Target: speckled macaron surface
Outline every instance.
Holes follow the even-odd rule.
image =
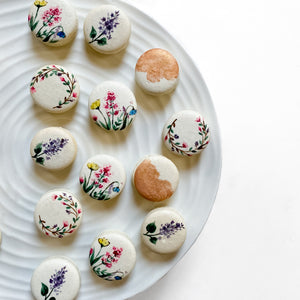
[[[31,288],[32,294],[36,300],[42,300],[46,299],[50,300],[74,300],[78,294],[80,289],[81,281],[79,270],[72,260],[66,257],[60,256],[52,256],[43,261],[34,271],[31,280]]]
[[[46,65],[39,69],[33,77],[30,84],[30,92],[33,99],[35,103],[47,111],[53,113],[62,113],[67,111],[74,107],[78,103],[80,88],[75,75],[62,66],[56,65]]]
[[[130,21],[124,11],[115,6],[111,5],[102,5],[95,8],[89,12],[85,20],[84,27],[84,33],[86,41],[95,51],[105,54],[111,54],[116,53],[122,50],[127,46],[131,33],[131,26]]]
[[[136,259],[136,251],[134,246],[130,239],[123,233],[118,231],[105,231],[100,233],[93,242],[90,249],[89,255],[89,259],[91,268],[95,273],[99,277],[106,280],[112,281],[117,280],[121,280],[125,277],[128,276],[133,269],[135,265]]]
[[[81,170],[79,180],[83,190],[86,193],[91,197],[97,200],[108,200],[114,198],[120,194],[125,184],[126,180],[126,174],[123,166],[121,162],[117,159],[112,156],[106,155],[97,155],[90,158],[85,162]]]
[[[48,127],[43,129],[36,133],[31,142],[30,147],[30,153],[33,161],[38,165],[50,170],[58,170],[63,169],[69,166],[75,159],[77,152],[77,145],[75,140],[71,133],[68,130],[61,127]]]
[[[141,55],[136,64],[135,73],[135,78],[138,85],[146,92],[152,94],[163,94],[168,93],[172,91],[176,88],[179,78],[179,67],[176,59],[171,53],[166,50],[158,48],[154,48],[147,51]]]
[[[115,131],[119,130],[123,130],[130,126],[136,115],[137,111],[137,106],[135,97],[131,90],[123,84],[119,82],[111,81],[105,81],[97,86],[92,92],[89,99],[89,104],[90,114],[94,122],[102,128]]]
[[[165,200],[171,197],[175,191],[177,187],[179,180],[179,173],[177,168],[173,162],[167,158],[161,155],[148,155],[137,163],[137,165],[133,173],[133,182],[137,191],[139,192],[139,194],[148,200],[157,202]]]
[[[169,150],[176,154],[180,155],[191,156],[199,153],[206,148],[209,143],[210,139],[210,131],[208,126],[201,114],[195,111],[189,110],[186,110],[173,114],[167,121],[163,129],[162,135],[164,143]]]
[[[143,241],[148,248],[155,252],[164,254],[165,253],[171,253],[176,251],[180,249],[184,242],[186,237],[186,229],[184,221],[181,215],[174,209],[170,207],[161,207],[163,208],[158,208],[151,211],[148,214],[145,218],[141,228],[141,236]]]
[[[68,237],[77,230],[81,223],[82,215],[82,209],[79,201],[71,192],[61,189],[56,189],[46,192],[40,199],[36,206],[34,216],[35,222],[39,230],[44,234],[51,237],[58,238]]]
[[[28,23],[33,35],[38,39],[44,43],[50,46],[62,46],[68,43],[74,39],[76,35],[77,31],[78,23],[77,18],[76,11],[69,1],[65,0],[35,0],[31,6],[28,15]]]

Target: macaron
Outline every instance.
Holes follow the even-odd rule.
[[[131,24],[129,19],[124,11],[113,5],[102,5],[95,8],[89,12],[85,20],[84,25],[84,31],[85,39],[89,46],[94,49],[94,50],[103,54],[113,54],[119,52],[127,47],[131,33]]]
[[[77,145],[75,140],[71,133],[68,130],[61,127],[49,127],[43,129],[36,133],[31,142],[30,147],[30,153],[33,161],[38,165],[47,169],[52,170],[60,170],[65,168],[72,164],[75,159],[77,152]]]
[[[164,207],[160,208],[157,208],[149,212],[145,218],[141,228],[141,236],[142,240],[147,247],[151,250],[158,253],[164,254],[168,253],[172,253],[179,250],[183,244],[186,238],[186,227],[182,216],[174,209],[170,207]]]
[[[74,262],[70,259],[66,257],[62,256],[53,256],[46,259],[37,267],[33,273],[31,280],[31,292],[35,299],[64,300],[74,300],[77,296],[79,292],[80,288],[81,282],[80,274],[78,269]]]
[[[65,0],[35,0],[30,9],[28,15],[28,23],[34,37],[46,44],[50,46],[62,46],[67,44],[72,41],[75,37],[77,32],[78,23],[76,11],[69,1]]]
[[[138,162],[133,173],[133,182],[136,189],[141,196],[148,200],[156,202],[162,201],[167,199],[171,197],[175,191],[178,185],[179,179],[179,173],[177,168],[173,162],[167,158],[161,155],[148,155]]]
[[[122,191],[124,187],[126,180],[126,175],[125,170],[121,162],[117,159],[111,156],[100,154],[102,155],[97,155],[90,158],[85,162],[81,170],[79,180],[82,187],[83,191],[91,197],[97,200],[109,200],[119,195]]]
[[[80,92],[80,88],[77,80],[74,74],[66,69],[66,68],[59,65],[52,64],[44,66],[37,71],[33,77],[30,84],[30,92],[33,99],[35,103],[47,111],[53,113],[62,113],[67,111],[73,108],[77,104],[79,97]]]
[[[34,214],[35,223],[40,231],[47,236],[57,238],[61,238],[69,236],[73,234],[79,227],[81,223],[82,215],[82,209],[79,200],[70,192],[63,189],[57,189],[46,192],[40,199],[36,206]]]
[[[147,93],[155,95],[164,94],[172,92],[176,87],[178,83],[179,77],[179,69],[178,62],[172,54],[166,50],[158,48],[154,48],[147,51],[141,55],[136,64],[135,71],[135,78],[138,85]]]
[[[134,267],[136,262],[136,251],[134,246],[130,239],[123,232],[115,231],[104,231],[99,234],[95,239],[92,244],[89,253],[89,259],[91,268],[96,275],[101,278],[110,281],[121,280],[130,274]]]
[[[92,92],[89,99],[89,104],[90,114],[93,121],[102,128],[115,131],[119,130],[123,130],[130,126],[134,119],[136,115],[137,111],[137,106],[135,97],[131,90],[126,86],[120,82],[110,81],[105,81],[98,85]]]
[[[201,114],[195,111],[191,110],[185,110],[174,114],[167,121],[163,129],[162,135],[165,146],[171,151],[176,154],[181,155],[190,156],[198,154],[204,149],[206,148],[209,143],[210,139],[210,131],[208,126]]]

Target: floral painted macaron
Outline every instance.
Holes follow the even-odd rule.
[[[125,277],[128,276],[133,269],[135,265],[136,259],[136,251],[134,246],[130,239],[124,233],[117,231],[104,231],[99,234],[93,242],[89,252],[89,256],[90,266],[97,276],[108,281],[121,280]]]
[[[182,216],[174,209],[170,207],[161,207],[163,208],[158,208],[151,211],[149,213],[145,218],[141,228],[141,236],[143,241],[148,248],[155,252],[164,254],[173,252],[178,251],[183,244],[186,238],[186,228]]]
[[[127,46],[131,33],[131,26],[130,21],[125,13],[117,7],[112,5],[102,5],[90,11],[85,20],[84,27],[84,33],[86,41],[95,51],[105,54],[111,54],[116,53],[122,50]]]
[[[162,135],[164,143],[169,150],[176,154],[181,155],[191,156],[199,153],[206,148],[209,143],[210,139],[210,131],[208,126],[203,117],[198,112],[190,110],[185,110],[174,114],[174,115],[169,118],[164,127]]]
[[[30,86],[30,92],[33,99],[35,103],[47,111],[53,113],[62,113],[67,111],[74,107],[77,103],[79,98],[80,88],[75,75],[63,67],[58,65],[46,65],[39,69],[34,76],[31,81]]]
[[[167,158],[161,155],[148,155],[139,162],[136,167],[133,173],[133,182],[137,191],[139,192],[139,194],[148,200],[156,202],[162,201],[167,199],[171,197],[175,191],[177,187],[179,180],[179,173],[177,168],[173,162]]]
[[[156,95],[161,94],[169,93],[175,89],[177,85],[179,78],[179,67],[177,61],[173,55],[166,50],[158,48],[154,48],[147,51],[142,55],[141,55],[136,64],[135,73],[135,78],[137,83],[145,92]]]
[[[121,162],[115,158],[111,156],[107,155],[96,155],[87,160],[84,164],[81,170],[79,179],[83,190],[86,193],[91,197],[97,200],[108,200],[113,198],[119,195],[123,189],[126,181],[126,174],[123,166]]]
[[[74,262],[70,259],[66,257],[60,256],[52,256],[43,261],[34,271],[31,280],[31,292],[35,299],[62,300],[74,300],[77,296],[79,292],[80,288],[81,282],[80,274],[78,269]]]
[[[43,167],[50,170],[58,170],[63,169],[67,167],[72,164],[75,159],[77,152],[77,145],[75,140],[71,133],[68,130],[61,127],[49,127],[41,130],[34,136],[31,142],[30,146],[30,150],[31,156],[34,162]]]
[[[60,189],[55,190],[49,191],[43,195],[37,204],[35,210],[34,216],[35,222],[39,230],[44,234],[51,237],[57,238],[61,238],[69,236],[77,230],[81,223],[82,215],[82,209],[79,201],[71,192]]]
[[[96,87],[91,94],[89,100],[89,104],[90,114],[94,122],[101,127],[107,130],[123,130],[129,126],[135,118],[137,111],[137,106],[135,97],[131,90],[123,84],[118,82],[112,81],[105,81]]]
[[[28,23],[33,35],[38,39],[50,46],[62,46],[68,43],[74,39],[76,35],[77,31],[78,24],[76,12],[75,8],[66,0],[37,0],[33,2],[33,3],[29,11],[28,18]]]

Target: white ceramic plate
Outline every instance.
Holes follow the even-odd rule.
[[[0,299],[31,299],[29,282],[34,268],[45,258],[51,255],[65,255],[71,258],[79,267],[82,277],[82,286],[78,299],[118,299],[130,297],[150,286],[168,272],[182,257],[195,241],[206,221],[213,205],[219,182],[221,166],[221,153],[219,131],[212,102],[202,77],[191,59],[181,47],[165,30],[149,17],[132,6],[117,1],[113,2],[126,11],[132,22],[132,36],[127,50],[118,55],[102,56],[91,50],[84,42],[82,27],[84,18],[89,10],[100,3],[96,0],[74,0],[80,21],[78,36],[73,44],[60,49],[50,48],[33,39],[27,25],[27,14],[31,1],[15,1],[5,0],[0,2],[0,59],[1,63],[0,84],[1,95],[0,108],[0,227],[3,233],[3,239],[0,254]],[[133,90],[138,102],[138,113],[132,127],[127,132],[107,133],[90,121],[87,107],[88,97],[93,88],[103,80],[115,80],[123,82]],[[82,225],[75,237],[63,240],[55,240],[40,236],[33,221],[33,212],[36,204],[42,194],[53,187],[65,187],[81,197],[84,212]],[[33,105],[29,92],[30,79],[36,70],[43,65],[52,63],[60,64],[71,70],[77,75],[81,88],[80,104],[75,109],[63,115],[52,115]],[[89,268],[88,255],[90,245],[97,233],[106,229],[118,229],[128,233],[137,249],[137,264],[132,274],[122,282],[105,282],[93,275]],[[178,166],[181,178],[178,189],[173,197],[167,202],[156,204],[141,199],[132,186],[130,180],[132,171],[138,158],[151,153],[159,153],[168,157]],[[211,129],[211,143],[199,157],[177,157],[164,148],[161,139],[161,132],[165,121],[172,114],[183,109],[198,109],[205,117]],[[169,205],[179,210],[186,220],[188,233],[186,242],[177,254],[167,256],[161,256],[151,253],[141,245],[139,235],[140,226],[147,212],[156,207]],[[86,197],[81,193],[78,178],[81,167],[87,158],[98,153],[111,154],[122,160],[127,171],[128,180],[124,190],[119,198],[106,202],[97,201]],[[146,50],[155,47],[160,47],[171,51],[180,62],[180,82],[175,92],[170,96],[153,97],[145,95],[134,83],[134,69],[137,58]],[[30,140],[38,130],[48,126],[63,126],[73,133],[78,143],[79,150],[74,166],[63,172],[51,173],[36,166],[30,158],[29,149]]]

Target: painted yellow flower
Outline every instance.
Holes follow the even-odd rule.
[[[91,162],[93,163],[87,163],[87,167],[90,169],[95,171],[99,169],[99,165],[95,163]]]
[[[40,7],[46,6],[48,2],[44,0],[40,1],[41,0],[36,0],[34,3],[35,6]]]
[[[101,246],[106,247],[111,243],[106,239],[104,238],[99,238],[98,241]]]
[[[91,104],[90,108],[93,109],[98,109],[96,108],[100,107],[100,102],[101,104],[100,99],[97,99],[96,101]]]

